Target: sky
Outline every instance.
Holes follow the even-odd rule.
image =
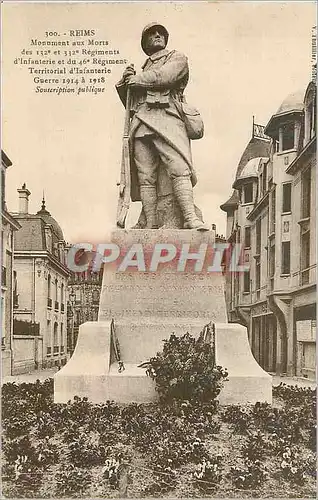
[[[314,2],[203,2],[167,3],[163,2],[107,3],[2,3],[2,147],[13,163],[7,172],[6,200],[9,211],[18,211],[18,189],[25,182],[31,192],[29,212],[35,214],[41,207],[42,193],[45,192],[46,206],[62,228],[66,242],[105,242],[115,223],[118,194],[116,183],[119,179],[124,112],[114,87],[124,70],[123,66],[114,67],[102,94],[62,95],[35,93],[32,78],[25,67],[14,64],[22,49],[30,47],[30,38],[45,39],[44,32],[77,29],[94,29],[97,39],[109,40],[111,48],[120,50],[120,57],[134,63],[138,72],[146,58],[140,47],[140,34],[146,24],[155,20],[165,25],[170,34],[168,48],[182,51],[189,58],[190,80],[185,92],[188,102],[199,109],[205,124],[205,136],[200,140],[192,142],[193,161],[199,179],[194,191],[196,204],[201,208],[206,222],[216,224],[218,233],[225,234],[226,216],[218,207],[229,198],[239,158],[251,137],[253,114],[256,122],[265,125],[288,94],[306,88],[311,78],[311,29],[316,19]],[[135,222],[140,210],[140,203],[133,203],[129,212],[128,227]]]

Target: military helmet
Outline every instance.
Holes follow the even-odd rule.
[[[142,32],[141,41],[141,46],[144,52],[148,55],[149,55],[147,51],[146,44],[146,36],[149,30],[155,27],[159,27],[161,32],[162,31],[164,36],[166,45],[167,45],[169,36],[169,34],[167,30],[164,26],[159,23],[155,22],[149,23],[151,24],[146,25]]]

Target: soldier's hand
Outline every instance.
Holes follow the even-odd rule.
[[[127,66],[123,74],[123,77],[125,81],[127,81],[129,77],[130,77],[136,74],[136,72],[133,64],[129,64],[131,65]]]
[[[134,75],[130,75],[130,76],[126,78],[126,81],[127,85],[132,86],[136,86],[137,84],[137,78],[134,73]]]

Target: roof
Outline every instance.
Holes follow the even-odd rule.
[[[239,177],[243,169],[250,159],[260,157],[269,157],[270,149],[270,142],[256,137],[252,137],[252,138],[247,145],[242,155],[237,168],[236,174],[236,178]]]
[[[239,201],[239,195],[237,191],[238,190],[233,190],[233,192],[229,199],[224,203],[221,205],[220,206],[221,210],[222,210],[226,212],[233,210],[238,207]]]
[[[45,208],[45,204],[37,213],[45,222],[47,224],[53,225],[52,226],[53,232],[55,233],[59,241],[65,240],[64,239],[63,231],[58,223]]]
[[[265,128],[265,133],[270,136],[276,133],[277,121],[281,122],[282,118],[291,116],[292,115],[302,113],[304,108],[304,100],[305,90],[300,90],[288,95],[283,101],[277,111],[270,119],[268,123]]]
[[[257,136],[254,129],[254,123],[253,126],[253,135],[246,147],[241,157],[237,167],[235,179],[239,179],[244,168],[251,159],[256,158],[268,158],[270,153],[270,142],[266,136],[265,137],[264,131],[260,129],[264,137]],[[231,196],[225,203],[220,206],[221,209],[226,212],[236,208],[239,202],[239,196],[236,190],[234,190]],[[263,126],[257,125],[258,128]]]
[[[52,228],[52,238],[53,248],[57,247],[57,243],[64,240],[62,229],[58,223],[45,208],[45,202],[43,198],[42,207],[36,214],[30,214],[16,213],[12,214],[15,219],[18,220],[21,225],[21,229],[17,232],[16,237],[15,246],[16,250],[27,250],[36,251],[47,250],[47,246],[45,232],[45,227],[48,223]]]
[[[255,158],[251,158],[244,167],[241,172],[239,176],[238,176],[233,184],[233,188],[237,188],[242,183],[246,180],[254,178],[258,178],[259,172],[259,167],[262,162],[266,162],[270,159],[267,157],[257,157]]]
[[[15,233],[15,251],[24,250],[37,251],[46,250],[46,242],[44,230],[43,223],[40,218],[33,215],[25,214],[13,214],[14,218],[18,220],[21,226],[21,229]]]
[[[277,111],[275,115],[278,115],[288,113],[295,111],[302,111],[304,106],[303,101],[304,103],[304,90],[298,90],[298,91],[290,94],[285,98],[280,106]]]

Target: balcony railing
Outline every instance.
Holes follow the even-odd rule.
[[[36,322],[22,320],[14,319],[13,322],[13,334],[16,335],[22,335],[39,336],[40,334],[40,324]]]
[[[4,266],[2,266],[1,277],[1,282],[2,286],[6,286],[7,284],[6,267]]]
[[[65,311],[65,307],[64,303],[61,303],[61,312],[64,312]]]
[[[50,308],[52,308],[52,300],[53,299],[49,298],[47,300],[47,306]]]
[[[51,355],[52,353],[52,348],[53,347],[49,346],[47,348],[47,355]]]
[[[58,301],[55,301],[55,311],[58,311],[59,309],[59,305]]]
[[[53,354],[56,355],[59,353],[59,346],[54,346],[53,349]]]

